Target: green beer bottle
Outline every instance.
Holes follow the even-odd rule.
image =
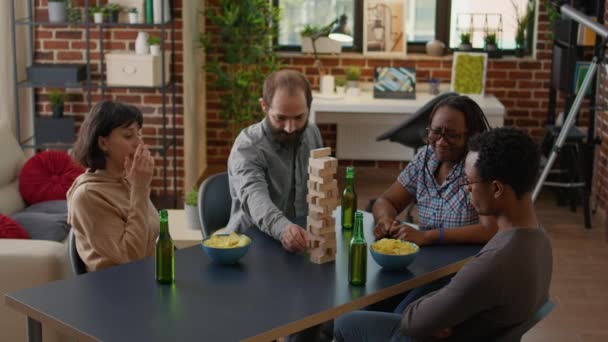
[[[174,244],[169,233],[168,218],[168,211],[164,209],[159,211],[160,219],[160,232],[156,244],[156,280],[160,283],[172,283],[174,280]]]
[[[342,214],[341,219],[343,229],[353,229],[355,217],[355,213],[357,210],[357,196],[354,187],[354,167],[346,167],[346,182],[344,191],[342,195],[341,204],[341,210]]]
[[[350,243],[349,256],[349,284],[361,286],[366,284],[367,252],[367,244],[364,236],[363,227],[363,214],[360,212],[356,212],[354,221],[355,225],[353,237]]]

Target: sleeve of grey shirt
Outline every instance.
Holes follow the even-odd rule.
[[[284,215],[274,204],[271,199],[268,190],[263,163],[264,158],[259,156],[254,148],[237,149],[237,154],[230,165],[232,176],[230,180],[234,187],[235,192],[242,204],[244,210],[252,219],[259,229],[275,238],[275,239],[280,240],[282,232],[287,225],[291,223]]]
[[[430,336],[442,329],[451,328],[480,312],[494,306],[500,296],[501,282],[501,273],[500,266],[487,261],[492,258],[493,251],[487,251],[477,256],[460,270],[448,285],[437,291],[423,297],[408,306],[405,311],[401,323],[401,331],[404,335],[421,338]]]

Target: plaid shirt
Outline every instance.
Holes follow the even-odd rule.
[[[480,223],[478,215],[470,200],[465,188],[459,185],[461,179],[465,177],[464,170],[464,160],[454,166],[449,173],[443,184],[439,185],[434,176],[435,172],[440,164],[430,146],[424,146],[398,177],[398,182],[416,198],[417,202],[420,228],[424,230],[440,228],[451,228]]]

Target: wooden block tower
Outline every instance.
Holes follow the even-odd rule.
[[[315,263],[323,263],[335,260],[336,246],[335,220],[331,214],[338,205],[338,188],[335,176],[337,170],[338,162],[336,158],[331,157],[331,148],[322,148],[320,149],[312,150],[310,155],[308,171],[309,176],[307,201],[309,206],[309,211],[307,219],[308,243],[308,247],[310,251],[310,260]]]

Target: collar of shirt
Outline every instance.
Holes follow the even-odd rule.
[[[435,153],[431,146],[429,146],[427,152],[430,151],[430,156],[428,156],[427,166],[425,171],[427,175],[434,183],[437,187],[437,189],[440,189],[451,184],[452,182],[456,181],[461,176],[464,163],[464,160],[462,160],[453,166],[450,170],[443,184],[438,184],[435,177],[435,174],[440,164],[440,162],[436,157]]]

